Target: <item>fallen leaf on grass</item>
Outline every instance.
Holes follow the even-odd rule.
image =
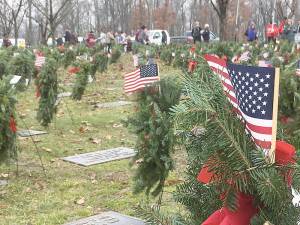
[[[85,201],[85,199],[86,198],[82,197],[74,202],[79,205],[84,205]]]
[[[94,144],[100,144],[101,143],[101,139],[93,138],[89,138],[90,141]]]
[[[7,173],[1,173],[1,177],[6,178],[8,178],[9,174]]]
[[[107,140],[111,140],[112,139],[112,135],[107,135],[106,138]]]
[[[23,119],[28,115],[23,113],[22,113],[18,116],[22,119]]]
[[[113,124],[113,128],[118,128],[124,126],[121,124]]]
[[[42,147],[42,151],[43,150],[50,153],[51,151],[52,153],[52,150],[48,148],[44,147]]]
[[[37,190],[41,190],[46,189],[47,186],[46,183],[42,182],[36,182],[34,185]]]
[[[183,180],[179,179],[169,179],[171,180],[167,180],[165,183],[165,186],[171,186],[179,184],[183,182]]]
[[[31,193],[32,191],[32,189],[28,187],[29,188],[26,188],[25,192],[27,193]]]
[[[79,129],[80,133],[84,133],[88,131],[90,129],[87,127],[80,127]]]

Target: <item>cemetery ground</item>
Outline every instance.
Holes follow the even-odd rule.
[[[8,180],[8,184],[0,187],[0,224],[5,225],[45,225],[63,224],[77,219],[86,217],[110,210],[137,217],[133,207],[146,198],[143,194],[137,195],[132,194],[132,179],[134,167],[129,167],[130,159],[116,161],[85,167],[63,161],[62,157],[118,147],[134,147],[135,138],[121,123],[134,109],[133,105],[110,108],[98,109],[94,106],[98,103],[121,101],[134,101],[134,97],[126,97],[123,93],[123,74],[133,70],[131,56],[122,56],[117,64],[110,65],[108,70],[103,74],[97,74],[97,81],[89,84],[82,100],[77,102],[68,97],[63,98],[59,105],[55,121],[46,129],[40,126],[35,118],[39,100],[35,97],[35,88],[33,83],[28,90],[17,95],[18,103],[17,108],[19,129],[46,130],[48,134],[26,138],[18,137],[19,154],[17,163],[11,163],[0,167],[0,180]],[[184,169],[183,151],[177,150],[177,167],[166,183],[163,205],[167,210],[180,210],[174,206],[171,192],[175,189],[176,184],[181,181]],[[60,69],[59,75],[60,85],[60,92],[72,91],[71,85],[74,75],[68,75],[65,69]],[[160,70],[161,74],[180,74],[180,72],[170,67],[161,66]]]

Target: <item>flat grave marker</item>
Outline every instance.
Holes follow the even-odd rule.
[[[134,149],[122,147],[117,147],[119,148],[116,148],[105,150],[86,153],[62,158],[65,162],[66,161],[80,165],[85,166],[89,166],[97,164],[100,164],[112,161],[124,159],[132,157],[136,154],[135,153]]]
[[[45,131],[27,130],[21,130],[16,132],[18,133],[17,134],[22,137],[27,137],[41,135],[47,134],[47,132]]]
[[[72,222],[63,225],[111,225],[109,224],[116,225],[145,225],[145,224],[142,220],[132,217],[120,214],[120,213],[109,211],[110,212],[106,212],[93,216],[82,219]]]
[[[122,106],[130,105],[134,103],[133,102],[125,101],[118,101],[116,102],[112,102],[102,103],[96,104],[96,106],[94,107],[99,108],[114,108]]]

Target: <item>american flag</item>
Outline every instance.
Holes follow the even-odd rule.
[[[300,76],[300,60],[298,60],[297,64],[296,75],[299,76]]]
[[[239,59],[241,62],[246,62],[250,60],[251,59],[250,54],[250,53],[251,52],[247,51],[243,53],[242,53]]]
[[[124,80],[125,78],[124,89],[125,93],[132,93],[138,90],[143,88],[147,85],[157,81],[159,80],[158,72],[158,68],[157,64],[149,64],[151,65],[146,65],[142,66],[138,69],[133,72],[126,74],[125,73]]]
[[[272,67],[272,63],[269,61],[263,60],[259,60],[258,65],[260,67]]]
[[[219,76],[222,83],[225,94],[239,116],[245,124],[247,133],[251,135],[252,139],[258,147],[267,150],[271,149],[272,139],[272,131],[277,128],[273,126],[273,119],[277,121],[277,118],[273,118],[273,101],[275,77],[275,68],[261,67],[255,67],[232,64],[228,64],[223,60],[210,55],[204,55],[212,71]]]
[[[44,56],[40,56],[36,55],[35,66],[37,69],[40,69],[43,65],[45,62],[45,57]]]

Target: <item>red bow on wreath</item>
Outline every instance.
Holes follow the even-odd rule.
[[[15,120],[13,116],[11,114],[10,118],[9,127],[10,125],[10,130],[14,133],[16,133],[17,129]]]
[[[258,209],[253,204],[254,199],[251,195],[247,195],[243,193],[239,192],[237,198],[238,206],[236,211],[230,211],[227,207],[223,207],[215,212],[205,221],[200,225],[249,225],[252,217],[257,213],[258,213]],[[276,148],[275,161],[277,165],[282,166],[295,163],[296,152],[295,147],[283,141],[276,141]],[[198,181],[206,184],[217,178],[214,175],[210,170],[207,165],[204,165],[198,175],[197,179]],[[291,186],[292,180],[292,170],[288,171],[283,171],[282,173],[286,181],[288,186]]]
[[[188,67],[188,72],[190,73],[194,72],[195,68],[196,70],[197,62],[193,60],[189,60]]]
[[[71,67],[68,71],[69,74],[76,74],[80,71],[80,67]]]

